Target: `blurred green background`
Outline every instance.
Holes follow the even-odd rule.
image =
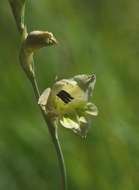
[[[60,138],[65,158],[67,169],[69,190],[139,190],[139,1],[135,0],[85,0],[57,0],[53,1],[49,0],[32,1],[28,0],[26,8],[26,21],[29,31],[36,30],[47,30],[53,32],[57,38],[59,42],[58,46],[41,50],[35,56],[35,64],[41,89],[51,86],[56,75],[60,78],[67,78],[80,73],[96,73],[97,77],[97,82],[92,101],[99,107],[99,115],[94,121],[85,140],[82,139],[66,129],[60,128]],[[0,116],[0,190],[60,190],[59,173],[55,151],[46,127],[35,101],[31,87],[19,65],[18,56],[20,44],[20,39],[8,1],[2,0],[0,7]]]

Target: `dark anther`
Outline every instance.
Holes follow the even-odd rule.
[[[64,103],[67,103],[72,102],[70,101],[74,99],[69,93],[64,90],[61,90],[57,95]]]

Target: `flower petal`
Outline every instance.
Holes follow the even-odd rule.
[[[68,117],[63,117],[62,121],[61,119],[60,121],[61,125],[66,128],[68,128],[74,130],[78,130],[80,128],[79,124]]]
[[[85,112],[85,113],[89,115],[96,116],[98,115],[98,110],[95,104],[94,104],[90,102],[87,103],[87,108]]]
[[[77,116],[75,120],[74,120],[69,117],[63,117],[60,121],[61,125],[66,128],[70,129],[75,133],[83,137],[86,137],[86,135],[88,131],[88,123],[86,119],[84,118],[86,117],[80,116],[82,117]]]
[[[85,117],[83,116],[82,116],[78,118],[79,122],[82,123],[87,123],[87,121]]]
[[[44,111],[45,109],[45,107],[47,103],[51,90],[52,89],[48,88],[44,90],[44,91],[39,98],[38,103],[42,108]]]
[[[84,116],[80,116],[82,117],[78,117],[78,119],[80,126],[80,133],[79,133],[82,137],[86,137],[88,130],[88,122]]]

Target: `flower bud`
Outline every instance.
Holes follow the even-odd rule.
[[[34,78],[35,72],[34,73],[33,59],[33,55],[34,51],[47,46],[51,46],[57,44],[57,41],[53,34],[51,32],[43,31],[35,31],[28,33],[25,39],[22,44],[20,55],[21,64],[28,77],[31,79],[32,78]]]
[[[32,52],[36,50],[47,46],[51,46],[57,44],[57,41],[53,34],[51,32],[43,31],[33,31],[29,33],[25,41],[25,47],[31,51],[32,51]]]

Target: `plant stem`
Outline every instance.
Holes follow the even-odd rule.
[[[53,143],[56,151],[59,164],[59,166],[61,174],[61,190],[67,190],[67,184],[66,169],[63,155],[59,140],[58,135],[58,130],[56,125],[54,121],[53,123],[50,118],[48,116],[44,110],[39,106],[44,119],[48,127],[49,132],[51,136],[52,140]],[[34,76],[30,77],[29,76],[27,73],[26,75],[30,82],[33,88],[34,93],[36,98],[37,103],[40,96],[40,94],[37,81],[36,80],[35,73]],[[26,57],[24,53],[23,51],[22,53],[22,47],[21,49],[21,54],[23,53],[22,57],[21,55],[20,57],[21,65],[23,65],[27,63],[32,60],[33,63],[33,56],[32,59],[26,60],[29,56]],[[32,64],[31,62],[30,64]]]
[[[64,161],[64,159],[58,136],[58,130],[55,122],[52,122],[52,121],[48,116],[44,110],[40,107],[41,112],[46,123],[48,127],[50,135],[51,135],[54,146],[56,151],[59,164],[59,166],[61,174],[61,190],[67,190],[67,184],[66,169]],[[22,66],[27,64],[33,65],[33,52],[31,52],[30,56],[29,54],[24,52],[26,52],[26,50],[21,44],[20,58],[20,62],[22,67],[26,74],[26,75],[30,82],[33,88],[33,89],[36,99],[37,104],[38,104],[38,100],[40,96],[40,94],[37,81],[36,82],[35,72],[33,76],[31,72],[31,76],[26,69],[26,68]],[[27,35],[27,29],[24,24],[24,4],[23,9],[21,16],[22,16],[22,21],[21,26],[23,27],[19,27],[20,25],[19,26],[17,15],[15,11],[16,9],[16,2],[15,5],[13,0],[11,5],[10,0],[9,1],[9,2],[11,6],[13,14],[15,17],[16,22],[20,35],[21,33],[22,44],[23,44],[26,39]]]
[[[64,161],[64,159],[61,147],[59,140],[58,133],[58,128],[59,127],[55,126],[55,137],[56,141],[54,141],[55,143],[55,147],[56,149],[59,162],[60,168],[62,179],[62,189],[66,190],[67,188],[67,182],[66,169]]]
[[[44,110],[41,109],[41,106],[40,109],[44,118],[44,119],[46,122],[48,126],[49,132],[51,134],[52,140],[56,150],[57,154],[58,162],[59,162],[59,166],[61,174],[61,186],[62,186],[61,190],[67,190],[67,182],[66,169],[63,155],[61,147],[58,136],[58,127],[56,123],[57,122],[52,122],[48,117],[44,111]],[[40,95],[37,82],[35,78],[31,80],[30,79],[33,89],[34,89],[34,93],[36,97],[36,98],[38,102],[39,93]]]

